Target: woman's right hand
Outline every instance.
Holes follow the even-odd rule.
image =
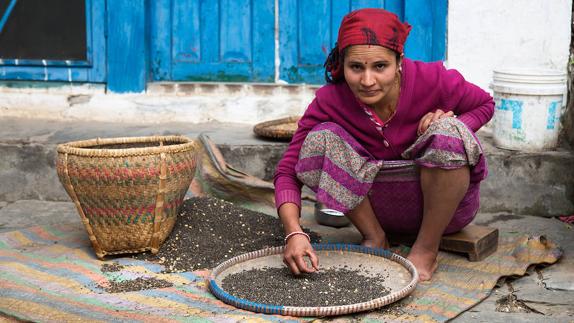
[[[318,259],[307,237],[299,234],[291,237],[287,241],[283,255],[283,261],[289,268],[294,275],[298,275],[302,273],[311,273],[319,270],[318,265]],[[305,261],[305,257],[309,258],[311,265],[310,267],[307,261]]]

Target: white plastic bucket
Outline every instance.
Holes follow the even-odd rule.
[[[501,148],[524,151],[539,151],[552,149],[557,146],[558,138],[561,128],[560,120],[566,100],[567,78],[566,71],[562,71],[538,69],[511,69],[494,71],[491,87],[494,93],[495,109],[493,120],[493,135],[495,145]]]

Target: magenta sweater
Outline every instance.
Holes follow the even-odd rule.
[[[317,90],[315,98],[306,110],[298,125],[297,131],[277,167],[274,178],[276,207],[279,208],[283,203],[292,202],[300,207],[302,183],[297,179],[294,167],[298,160],[299,151],[308,132],[316,125],[323,122],[333,122],[341,126],[370,152],[378,160],[395,160],[402,159],[400,154],[416,140],[419,121],[427,113],[439,108],[445,111],[453,111],[457,117],[471,129],[476,131],[491,119],[494,112],[494,102],[490,94],[473,84],[466,81],[458,71],[445,69],[442,62],[427,63],[404,58],[402,65],[402,77],[400,94],[395,115],[385,126],[383,135],[377,130],[375,124],[364,111],[362,104],[352,93],[346,82],[326,85]]]

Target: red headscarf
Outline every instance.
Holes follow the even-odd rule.
[[[342,57],[344,49],[353,45],[377,45],[385,47],[402,54],[404,49],[404,43],[412,27],[407,23],[402,23],[395,14],[383,9],[367,8],[353,11],[346,15],[343,19],[339,29],[338,38],[336,46],[325,64],[326,72],[330,72],[333,80],[341,79],[343,72],[343,67],[340,61],[340,57]],[[330,57],[335,54],[338,57]]]

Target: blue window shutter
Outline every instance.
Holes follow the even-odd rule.
[[[86,60],[78,61],[40,60],[4,59],[0,60],[0,80],[14,80],[68,82],[89,82],[100,83],[106,81],[106,42],[105,38],[106,0],[85,0],[86,16]]]
[[[151,54],[152,76],[154,80],[231,82],[238,81],[274,82],[274,22],[275,0],[161,0],[153,6],[153,24],[160,22],[160,26],[152,28],[152,47]],[[167,21],[171,21],[171,26],[167,26]]]

